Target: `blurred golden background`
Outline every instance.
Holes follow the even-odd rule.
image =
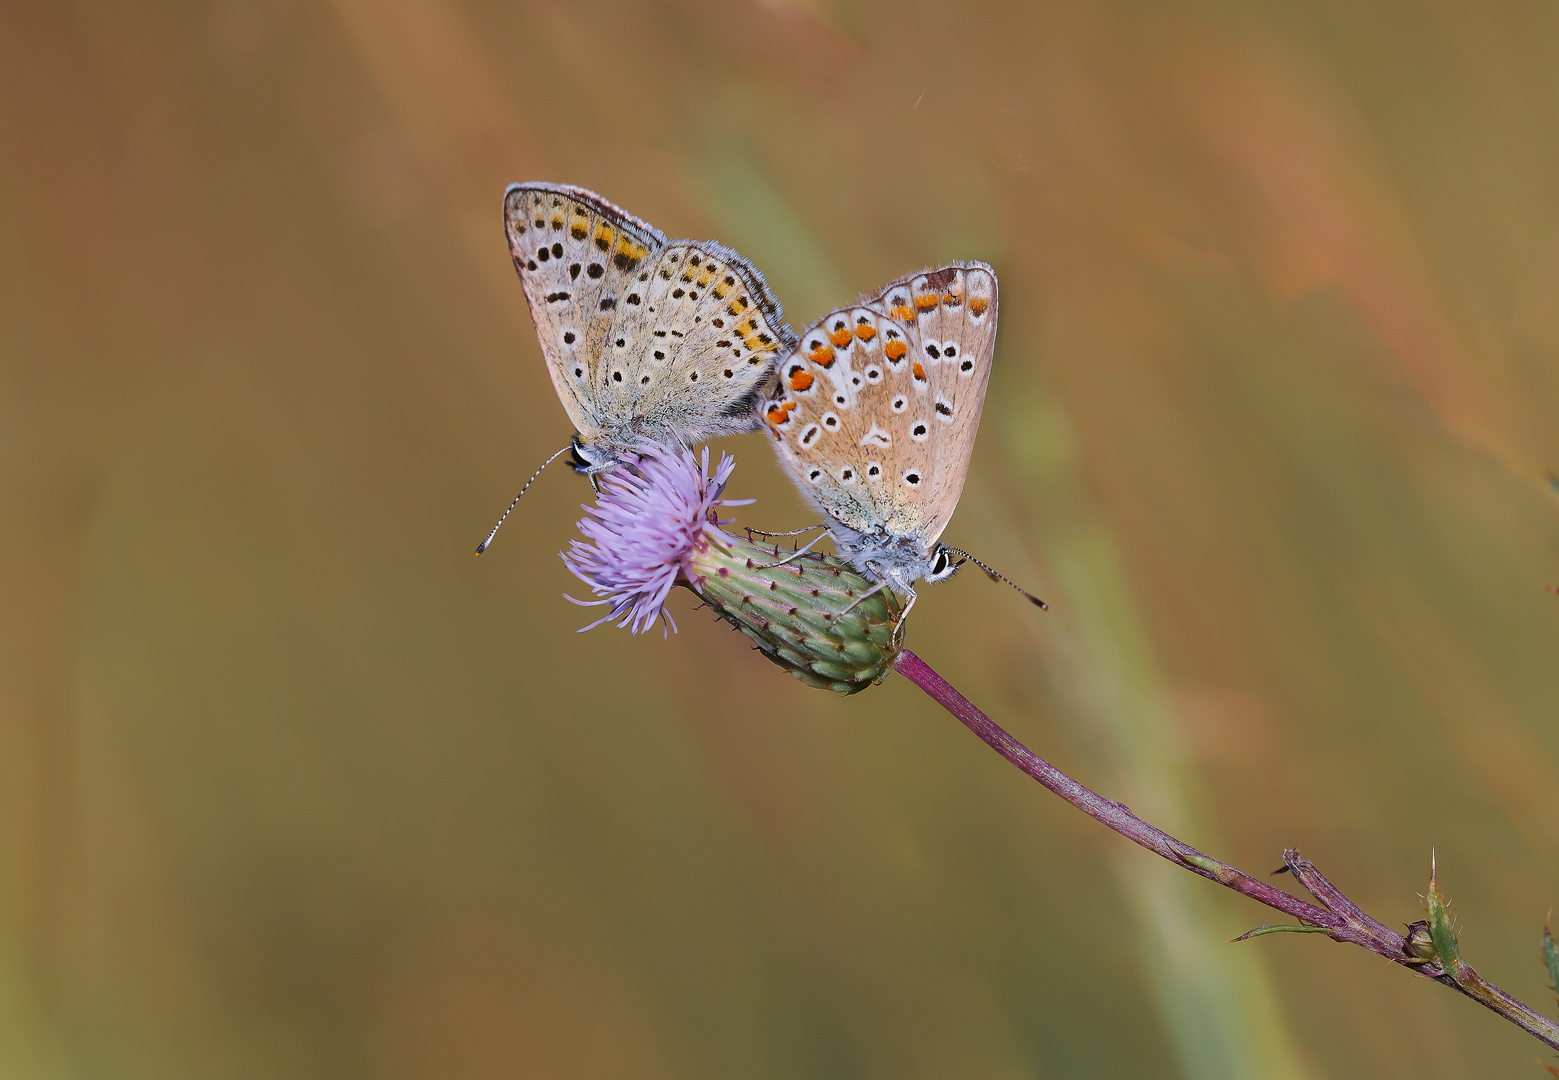
[[[1289,1078],[1538,1076],[1542,1046],[1470,1002],[1369,955],[1301,936],[1224,944],[1271,914],[1134,849],[1019,776],[900,677],[849,700],[795,684],[678,593],[678,637],[594,630],[558,558],[589,488],[555,465],[479,561],[470,552],[529,471],[568,438],[506,250],[499,205],[510,180],[587,185],[670,234],[730,243],[764,270],[795,324],[938,259],[987,259],[1002,276],[998,358],[969,484],[948,535],[1050,600],[1046,615],[972,572],[923,594],[908,635],[914,649],[1037,751],[1186,840],[1256,873],[1295,844],[1375,916],[1397,925],[1417,917],[1433,844],[1470,960],[1491,980],[1553,1013],[1536,946],[1559,882],[1559,596],[1559,505],[1542,482],[1559,449],[1559,10],[1546,3],[846,3],[840,0],[494,3],[483,0],[196,0],[132,5],[88,1],[0,5],[0,1075],[7,1077],[1086,1077]],[[779,530],[809,521],[759,435],[730,440],[741,521]]]

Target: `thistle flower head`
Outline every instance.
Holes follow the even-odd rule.
[[[689,449],[679,454],[659,444],[649,444],[635,464],[625,464],[609,472],[602,481],[600,499],[577,524],[586,540],[574,540],[562,557],[567,568],[600,598],[592,601],[570,600],[583,606],[610,605],[610,612],[581,631],[615,620],[635,634],[650,628],[658,618],[677,629],[663,605],[679,578],[688,579],[691,559],[714,541],[729,544],[730,538],[718,527],[717,507],[744,505],[752,500],[729,501],[720,498],[735,463],[729,455],[723,455],[711,476],[709,450],[705,446],[700,459]]]
[[[711,610],[742,632],[762,654],[807,684],[851,694],[883,679],[900,651],[896,629],[902,611],[891,592],[862,577],[848,562],[812,552],[786,554],[777,545],[731,536],[722,529],[716,508],[750,503],[721,498],[735,461],[724,455],[711,475],[707,447],[699,459],[690,450],[677,454],[659,445],[648,448],[636,462],[620,465],[602,481],[600,497],[578,524],[585,540],[574,540],[562,557],[569,570],[592,589],[598,599],[573,603],[610,605],[610,612],[584,630],[612,621],[636,634],[662,619],[676,629],[664,606],[672,588],[681,584],[700,596]]]

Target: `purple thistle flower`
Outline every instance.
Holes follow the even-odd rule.
[[[578,632],[615,620],[636,635],[663,617],[673,631],[677,629],[663,605],[679,579],[693,581],[689,569],[692,556],[707,549],[712,538],[728,546],[732,539],[719,528],[715,507],[746,505],[754,500],[724,500],[720,497],[736,462],[724,453],[712,477],[709,471],[709,449],[704,447],[701,460],[689,449],[678,455],[662,445],[652,444],[636,463],[615,468],[602,480],[599,498],[577,525],[586,540],[574,540],[561,556],[568,569],[600,598],[591,602],[565,597],[580,606],[611,605],[611,612]]]

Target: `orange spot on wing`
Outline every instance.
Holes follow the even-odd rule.
[[[866,324],[857,325],[855,332],[857,337],[864,342],[869,342],[876,335],[876,331],[874,327]]]
[[[913,320],[914,314],[908,306],[904,305],[896,305],[890,309],[890,315],[897,320],[904,322],[908,322]]]
[[[844,347],[850,344],[851,338],[851,332],[847,327],[830,333],[830,338],[833,344],[837,347]]]
[[[960,296],[954,293],[947,293],[942,295],[941,299],[943,304],[950,307],[957,306],[962,302]]]
[[[816,349],[807,354],[809,359],[825,369],[833,365],[835,357],[832,347],[824,342]]]
[[[790,377],[789,382],[790,388],[795,391],[802,392],[810,389],[814,382],[814,376],[808,372],[802,371],[798,371]]]
[[[920,294],[915,297],[915,305],[918,310],[923,311],[934,309],[937,305],[939,301],[938,295],[934,293],[928,294]]]
[[[907,353],[907,346],[905,342],[900,340],[890,340],[885,343],[884,352],[890,361],[900,361]]]
[[[921,381],[928,380],[923,367],[919,361],[913,362],[913,374],[915,379]]]
[[[970,311],[977,315],[981,314],[990,306],[987,299],[980,297],[971,297],[968,302],[968,306]]]
[[[789,422],[790,418],[788,409],[783,405],[775,405],[768,410],[766,414],[766,418],[769,424],[776,427]],[[793,408],[793,403],[786,403],[791,404]]]

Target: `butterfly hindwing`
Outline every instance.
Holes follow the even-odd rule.
[[[597,396],[606,415],[633,417],[635,428],[647,432],[675,431],[685,441],[755,429],[758,423],[758,406],[780,353],[794,342],[759,274],[736,253],[717,245],[677,242],[648,259],[618,302],[622,314],[607,335],[603,353],[609,358],[597,378]]]
[[[794,342],[760,273],[737,254],[714,243],[670,242],[657,230],[584,189],[552,185],[512,185],[505,197],[506,232],[556,391],[584,444],[629,447],[643,437],[687,444],[717,435],[753,430],[760,424],[757,406],[777,360]]]

